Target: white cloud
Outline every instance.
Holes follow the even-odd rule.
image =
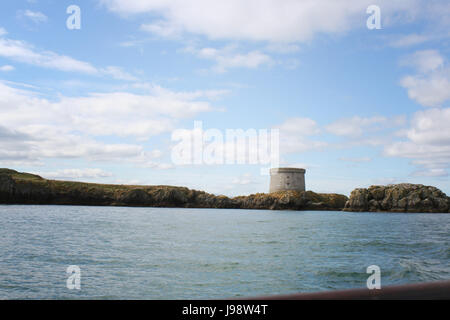
[[[113,175],[112,173],[104,171],[105,170],[94,168],[88,168],[84,169],[63,169],[55,171],[49,172],[35,172],[44,178],[51,179],[88,179],[99,178],[112,177]]]
[[[157,0],[98,0],[110,10],[121,15],[146,14],[159,16],[158,22],[150,24],[152,31],[160,35],[169,30],[177,30],[194,34],[204,35],[212,39],[251,40],[274,42],[285,42],[308,41],[315,35],[323,33],[332,34],[344,33],[353,27],[365,28],[366,8],[374,2],[370,0],[349,0],[345,1],[325,0],[320,1],[314,0],[285,0],[281,2],[277,0],[230,0],[226,1],[208,0]],[[419,4],[427,3],[419,0],[401,1],[394,1],[380,0],[376,3],[382,8],[383,17],[385,21],[393,21],[399,16],[414,16],[418,11]],[[169,36],[174,32],[170,31]]]
[[[442,1],[436,0],[438,1],[427,1],[423,14],[433,20],[432,22],[442,29],[444,32],[448,32],[450,24],[450,3],[446,0]]]
[[[97,72],[96,68],[89,63],[77,60],[67,56],[57,54],[50,51],[44,51],[38,52],[30,45],[23,41],[0,38],[0,56],[16,61],[46,68],[56,69],[63,71],[72,71],[90,74],[96,74]]]
[[[6,35],[8,33],[4,28],[0,27],[0,37]]]
[[[159,150],[147,151],[139,142],[157,134],[170,131],[179,119],[193,116],[199,113],[214,110],[206,97],[211,93],[192,92],[175,92],[156,86],[148,95],[140,95],[123,92],[93,94],[83,97],[61,97],[56,101],[51,101],[39,97],[39,94],[23,89],[18,89],[0,82],[0,130],[0,161],[38,161],[45,158],[82,158],[95,161],[130,161],[142,166],[148,166],[161,168],[165,166],[152,161],[162,155]],[[128,137],[135,140],[139,143],[104,143],[95,139],[100,136]]]
[[[331,133],[340,136],[355,137],[359,137],[366,132],[375,130],[379,129],[380,125],[385,125],[388,121],[388,119],[384,117],[375,117],[367,118],[355,116],[351,118],[344,118],[336,121],[326,126],[326,130]]]
[[[50,102],[44,99],[37,99],[33,97],[26,97],[24,93],[0,84],[0,92],[11,98],[6,103],[14,99],[16,104],[14,108],[0,110],[5,122],[9,119],[17,120],[17,126],[30,124],[34,117],[41,120],[33,128],[38,131],[40,126],[58,124],[63,127],[69,124],[78,130],[92,135],[101,136],[115,135],[120,136],[132,136],[140,138],[145,138],[171,130],[175,123],[176,119],[191,117],[201,112],[213,111],[208,101],[194,100],[203,97],[199,91],[194,94],[173,92],[157,86],[148,95],[139,95],[126,92],[100,93],[95,93],[85,97],[62,97],[56,102]],[[4,105],[0,101],[0,106]]]
[[[244,68],[253,69],[263,65],[271,65],[273,61],[270,56],[257,50],[244,53],[237,52],[237,46],[229,46],[219,49],[207,47],[199,49],[192,47],[188,47],[183,50],[185,52],[191,53],[200,58],[215,61],[216,64],[212,67],[213,72],[223,73],[232,68]]]
[[[14,40],[1,37],[2,33],[0,28],[0,56],[16,61],[44,68],[53,69],[66,72],[75,72],[92,75],[101,76],[110,76],[114,79],[128,81],[137,81],[138,79],[134,76],[115,66],[109,66],[105,68],[98,68],[87,62],[81,61],[68,56],[62,55],[49,51],[38,50],[26,42],[18,40]]]
[[[237,177],[232,180],[232,183],[238,185],[246,185],[250,184],[254,182],[252,178],[252,175],[248,173],[241,175],[238,177]]]
[[[400,157],[411,159],[413,164],[423,169],[421,169],[414,174],[419,175],[428,175],[433,176],[442,175],[446,175],[447,171],[450,166],[450,108],[438,109],[435,108],[415,113],[409,129],[403,132],[406,140],[392,143],[386,146],[384,152],[387,156]]]
[[[370,162],[372,159],[369,157],[342,157],[338,159],[346,162],[359,163],[366,162]]]
[[[13,71],[15,68],[13,66],[9,65],[3,65],[5,66],[0,66],[0,71],[5,72]]]
[[[417,176],[436,177],[444,177],[448,176],[448,173],[446,169],[432,168],[424,170],[419,170],[412,173],[413,176]]]
[[[424,43],[425,42],[429,41],[435,38],[434,36],[413,33],[413,34],[404,35],[398,36],[394,39],[389,42],[390,46],[398,48],[412,46]]]
[[[269,51],[277,53],[286,54],[291,53],[295,53],[299,51],[300,51],[300,46],[295,44],[287,43],[270,43],[267,47],[266,49]]]
[[[47,21],[48,19],[48,17],[44,14],[41,12],[37,11],[25,10],[24,12],[20,12],[19,14],[29,19],[35,23],[42,23]]]
[[[325,142],[312,140],[307,137],[319,134],[321,130],[314,120],[307,118],[295,117],[297,118],[290,118],[283,123],[274,127],[275,128],[280,130],[280,150],[283,154],[303,152],[313,150],[321,149],[329,145]]]
[[[128,81],[138,81],[138,78],[124,71],[122,68],[113,66],[109,66],[101,70],[101,73],[112,76],[114,79]]]
[[[330,133],[343,138],[342,142],[337,144],[333,144],[333,146],[341,148],[347,148],[357,146],[371,146],[373,147],[385,145],[392,142],[391,141],[406,124],[406,117],[401,115],[400,116],[386,117],[379,116],[367,117],[354,116],[349,118],[345,118],[339,119],[325,126],[326,131]]]
[[[410,66],[422,73],[425,73],[433,71],[443,66],[444,64],[444,59],[441,55],[437,50],[420,50],[422,51],[417,51],[413,54],[405,57],[400,63],[403,65]]]
[[[314,120],[307,118],[294,117],[287,120],[280,125],[276,127],[281,131],[288,134],[295,134],[305,136],[319,134],[320,130],[317,124]]]
[[[409,98],[424,106],[431,107],[437,107],[442,105],[446,101],[450,99],[450,68],[446,68],[439,72],[435,72],[425,75],[406,76],[401,81],[401,85],[408,90],[408,94]]]
[[[427,145],[440,145],[444,144],[450,146],[450,107],[445,109],[433,109],[417,112],[412,121],[412,126],[406,133],[406,135],[412,142]]]
[[[155,21],[157,22],[146,24],[142,24],[140,28],[142,30],[156,35],[165,38],[176,38],[180,36],[181,31],[177,26],[167,23],[169,22],[163,21]]]
[[[436,50],[426,50],[422,51],[419,51],[410,56],[407,57],[400,63],[411,66],[417,70],[416,74],[403,77],[400,82],[401,86],[407,89],[409,98],[424,106],[431,107],[438,107],[450,99],[450,66],[444,57]]]

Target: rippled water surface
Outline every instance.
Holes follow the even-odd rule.
[[[0,299],[22,298],[31,299],[39,298],[160,299],[196,298],[201,299],[249,296],[365,287],[367,278],[366,267],[374,264],[380,266],[382,285],[450,279],[450,214],[347,213],[333,212],[146,208],[43,206],[0,206]],[[69,290],[66,286],[68,265],[78,265],[81,270],[81,290]]]

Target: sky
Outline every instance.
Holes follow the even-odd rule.
[[[201,161],[182,164],[174,160],[174,150],[187,142],[181,138],[209,132],[226,138],[228,130],[278,132],[279,166],[306,168],[306,188],[313,191],[349,194],[353,189],[372,185],[408,182],[435,186],[450,195],[450,3],[446,0],[369,0],[226,0],[18,0],[0,2],[0,166],[38,174],[46,178],[105,183],[147,185],[176,185],[232,196],[269,191],[269,177],[262,169],[270,167],[270,163],[244,161],[231,163]],[[217,139],[201,140],[203,151]]]

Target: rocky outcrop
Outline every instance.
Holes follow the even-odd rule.
[[[309,191],[282,191],[268,194],[256,194],[247,196],[243,196],[234,198],[239,204],[239,208],[250,209],[266,209],[283,210],[287,209],[298,210],[342,210],[348,198],[346,196],[337,194],[320,194]]]
[[[36,175],[21,173],[8,169],[0,169],[0,204],[57,204],[61,205],[134,206],[165,207],[208,208],[232,208],[255,209],[290,210],[342,210],[347,200],[347,196],[335,194],[318,194],[310,191],[304,192],[287,191],[268,194],[257,194],[232,198],[214,195],[204,192],[181,187],[167,186],[136,186],[96,184],[66,181],[46,180]]]
[[[450,198],[440,190],[434,187],[417,184],[396,184],[398,185],[378,186],[372,186],[368,188],[360,188],[353,190],[347,203],[346,201],[344,211],[367,211],[374,212],[378,211],[401,212],[447,213],[450,212]]]

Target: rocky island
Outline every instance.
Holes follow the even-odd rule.
[[[450,198],[440,190],[434,187],[415,184],[404,183],[395,185],[381,186],[372,186],[368,188],[359,188],[352,191],[349,199],[346,203],[344,209],[346,211],[393,212],[405,212],[446,213],[450,213]]]
[[[168,186],[148,186],[114,185],[52,180],[48,180],[34,174],[22,173],[9,169],[0,169],[0,204],[44,204],[67,205],[119,206],[170,207],[197,208],[275,209],[309,210],[342,210],[348,198],[344,195],[332,194],[320,194],[309,191],[286,191],[267,194],[257,194],[232,198],[210,194],[203,191],[192,190],[184,187]]]
[[[374,186],[367,189],[355,189],[349,198],[344,195],[336,194],[323,194],[310,191],[283,191],[268,193],[260,193],[247,196],[230,197],[210,194],[203,191],[194,190],[183,187],[169,186],[141,186],[87,183],[68,181],[50,180],[28,173],[22,173],[9,169],[0,169],[0,204],[31,204],[54,205],[123,206],[160,207],[203,208],[263,209],[280,210],[303,210],[368,211],[421,212],[449,212],[450,200],[446,195],[436,188],[417,185]]]

